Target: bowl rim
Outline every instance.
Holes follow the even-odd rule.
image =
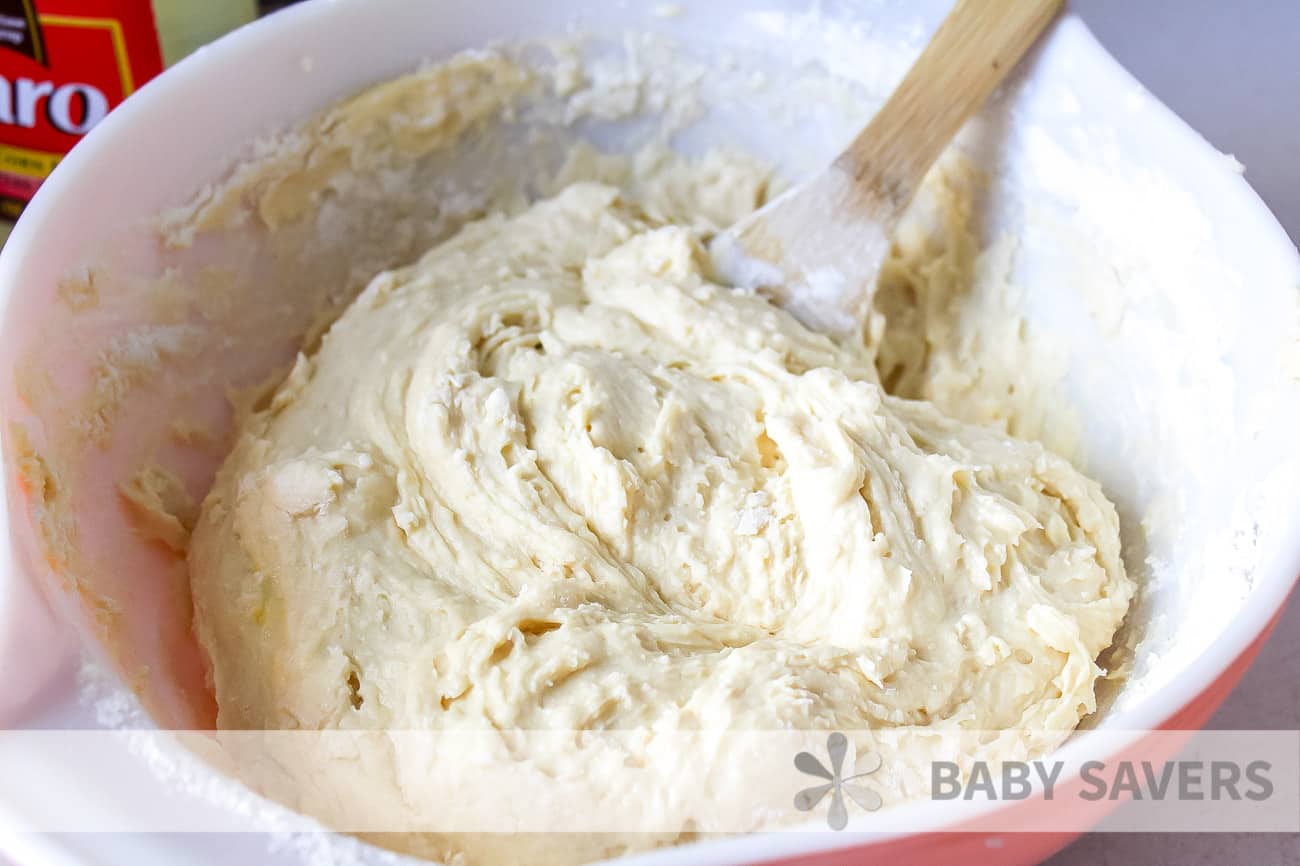
[[[99,151],[131,136],[137,118],[162,102],[179,98],[238,58],[309,20],[330,16],[347,3],[327,2],[296,5],[258,20],[200,50],[151,81],[111,114],[67,156],[60,167],[43,185],[15,227],[0,256],[0,328],[8,324],[11,301],[31,260],[31,248],[43,227],[68,207],[75,207],[74,189],[99,172]],[[1300,575],[1300,538],[1299,534],[1275,550],[1258,573],[1239,611],[1211,644],[1166,682],[1105,722],[1109,737],[1125,732],[1124,749],[1133,746],[1145,733],[1162,727],[1207,690],[1251,647],[1280,610]],[[694,863],[707,853],[714,863],[759,862],[800,854],[876,844],[894,838],[944,830],[1009,806],[998,803],[921,801],[893,807],[911,812],[908,831],[895,833],[872,830],[868,842],[853,833],[853,823],[845,834],[757,834],[657,850],[618,861],[630,863]],[[0,590],[10,589],[8,582],[37,578],[23,574],[13,536],[31,516],[23,496],[15,489],[6,445],[7,500],[0,503]],[[1132,88],[1145,89],[1105,49],[1075,12],[1067,12],[1046,37],[1053,42],[1071,42],[1075,51],[1088,53],[1098,72]],[[1260,242],[1276,250],[1293,283],[1300,286],[1300,255],[1267,207],[1242,177],[1237,179],[1234,194],[1259,215]],[[1189,149],[1212,147],[1166,106],[1151,97],[1152,122],[1162,124],[1187,141]],[[1053,754],[1066,761],[1085,753],[1096,738],[1092,731],[1081,731]],[[55,855],[59,844],[51,837],[39,842],[42,862],[80,862]],[[0,828],[13,825],[18,813],[0,801]],[[88,634],[80,633],[83,649],[97,655],[101,647]],[[1292,507],[1294,522],[1300,526],[1300,496]]]

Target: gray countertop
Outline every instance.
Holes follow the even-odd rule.
[[[1246,167],[1246,176],[1294,239],[1300,242],[1300,2],[1293,0],[1076,0],[1071,4],[1113,54],[1157,96],[1221,150],[1235,155]],[[1300,862],[1300,836],[1289,834],[1110,834],[1087,835],[1048,862],[1045,866],[1236,866],[1297,866]],[[1293,597],[1274,633],[1253,666],[1210,723],[1214,729],[1300,729],[1300,597]]]

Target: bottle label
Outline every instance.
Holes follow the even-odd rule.
[[[65,154],[113,108],[164,67],[150,0],[0,0],[0,218],[14,219]]]

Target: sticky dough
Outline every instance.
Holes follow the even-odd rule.
[[[1070,730],[1094,705],[1095,658],[1109,645],[1133,591],[1121,565],[1116,513],[1096,484],[1039,445],[948,419],[930,404],[891,397],[879,386],[869,350],[814,334],[765,300],[711,283],[697,230],[656,222],[607,185],[581,182],[513,217],[492,216],[471,225],[408,268],[379,275],[244,428],[202,509],[190,551],[198,636],[210,657],[222,728],[632,728],[636,727],[859,728],[911,725]]]

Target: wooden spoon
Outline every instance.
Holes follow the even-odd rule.
[[[841,337],[855,332],[865,320],[878,274],[899,221],[929,168],[968,118],[1007,75],[1061,8],[1064,0],[959,0],[890,98],[843,154],[813,179],[781,196],[715,239],[711,249],[719,275],[734,286],[762,291],[811,327]]]

